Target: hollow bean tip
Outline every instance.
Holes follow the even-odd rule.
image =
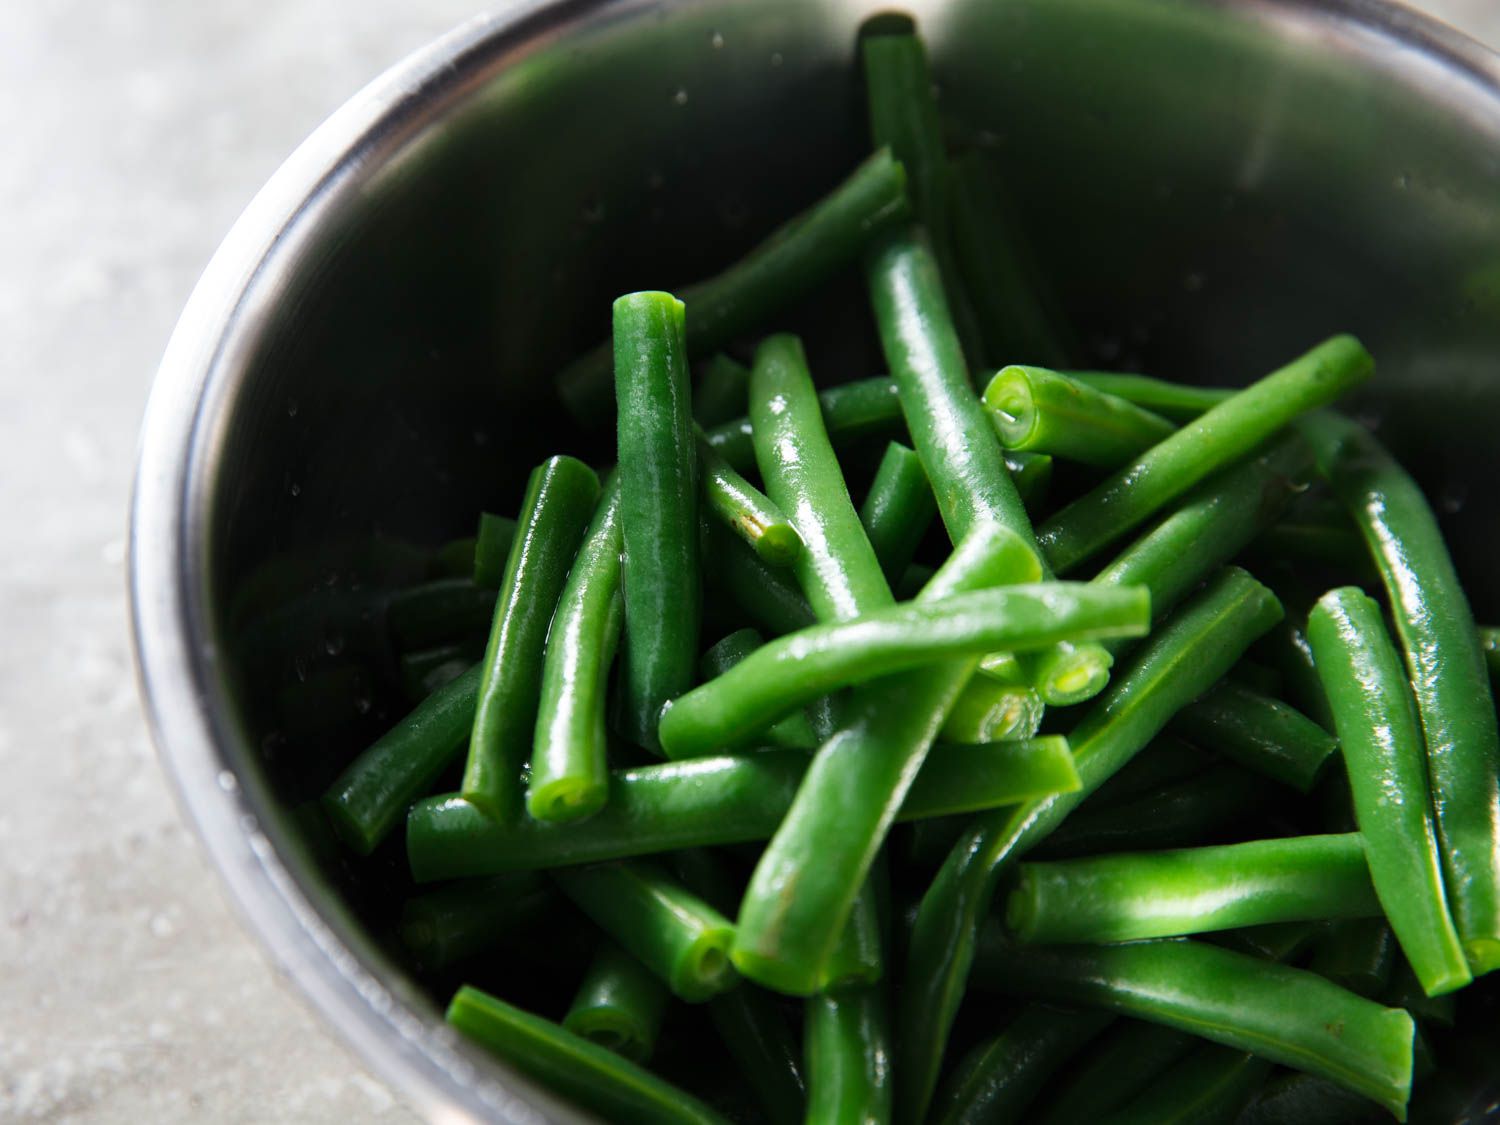
[[[766,527],[755,543],[756,550],[763,561],[772,566],[785,567],[792,565],[798,558],[803,548],[803,543],[797,531],[789,524],[773,524]]]
[[[860,24],[857,34],[857,40],[863,46],[867,46],[871,40],[885,38],[915,37],[917,33],[916,19],[908,12],[891,9],[877,12],[869,16]]]
[[[575,823],[593,816],[605,806],[608,793],[606,786],[586,778],[569,777],[556,779],[528,789],[526,800],[527,813],[537,821]]]
[[[1087,646],[1064,652],[1057,652],[1046,664],[1046,671],[1035,686],[1045,704],[1052,706],[1069,706],[1087,701],[1102,692],[1109,682],[1112,658],[1107,651],[1097,646]]]
[[[730,927],[713,927],[706,930],[695,939],[687,951],[679,960],[672,974],[671,988],[682,999],[694,1003],[707,1001],[735,986],[741,979],[731,955],[735,931]]]
[[[366,857],[372,853],[379,841],[349,806],[346,792],[336,785],[320,799],[319,805],[335,834],[344,845],[361,857]]]

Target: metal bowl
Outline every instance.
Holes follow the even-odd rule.
[[[853,45],[857,24],[876,6],[852,0],[576,0],[519,4],[467,24],[393,69],[336,113],[277,173],[225,239],[183,313],[153,391],[142,442],[131,533],[131,583],[140,674],[157,742],[183,804],[246,918],[282,969],[375,1069],[436,1120],[564,1121],[574,1113],[532,1083],[455,1041],[434,1003],[389,956],[377,906],[299,811],[334,752],[353,749],[391,704],[370,616],[383,590],[412,576],[417,546],[465,532],[480,506],[514,506],[525,471],[547,452],[590,448],[561,422],[548,384],[563,360],[606,334],[609,298],[620,290],[678,285],[725,263],[852,168],[866,144]],[[1412,465],[1438,503],[1481,616],[1500,614],[1499,489],[1490,486],[1500,380],[1500,59],[1441,25],[1378,0],[957,0],[916,4],[950,116],[1001,161],[1027,237],[1082,338],[1083,361],[1211,382],[1243,382],[1335,330],[1360,333],[1382,366],[1359,410]],[[304,645],[298,675],[368,657],[348,730],[289,738],[279,670],[263,659],[265,630]],[[780,325],[806,331],[820,377],[869,374],[877,354],[828,342],[871,335],[858,284],[848,284]]]

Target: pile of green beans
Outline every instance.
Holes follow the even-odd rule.
[[[385,650],[356,669],[320,669],[318,682],[362,684],[388,667],[390,695],[410,702],[365,749],[324,772],[321,813],[371,912],[462,1035],[581,1108],[625,1122],[1140,1122],[1402,1119],[1463,1036],[1471,982],[1500,966],[1500,745],[1489,675],[1500,675],[1500,630],[1477,627],[1440,528],[1419,487],[1372,434],[1330,407],[1374,370],[1359,340],[1337,335],[1235,390],[1068,367],[1075,344],[978,152],[949,159],[958,128],[939,112],[925,49],[908,19],[885,15],[860,40],[873,157],[736,265],[673,293],[641,289],[613,302],[611,339],[567,368],[558,385],[577,424],[503,515],[479,513],[477,530],[417,558],[366,629]],[[873,333],[852,354],[883,354],[891,375],[835,381],[777,311],[836,275],[865,290]],[[339,731],[305,690],[293,695],[300,730]]]

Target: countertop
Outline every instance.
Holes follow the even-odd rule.
[[[0,776],[0,1121],[410,1122],[414,1115],[346,1050],[278,977],[238,923],[175,805],[144,729],[131,663],[124,592],[125,520],[136,433],[152,375],[177,313],[222,234],[275,167],[318,122],[383,68],[473,13],[473,0],[222,0],[209,4],[136,0],[10,0],[0,48],[0,249],[0,623]],[[1433,0],[1423,6],[1483,39],[1500,43],[1500,7],[1491,0]]]

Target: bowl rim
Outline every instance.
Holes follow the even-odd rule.
[[[202,465],[225,413],[217,409],[243,376],[243,361],[278,287],[298,267],[299,253],[324,218],[452,100],[461,99],[475,74],[507,66],[554,39],[605,18],[616,19],[636,11],[697,5],[704,0],[521,0],[472,18],[393,65],[342,105],[289,156],[238,218],[202,273],[172,333],[151,390],[139,438],[130,513],[127,583],[137,680],[150,731],[182,812],[210,856],[242,924],[254,934],[276,969],[377,1075],[431,1121],[585,1121],[573,1107],[511,1067],[462,1042],[416,989],[392,988],[384,957],[346,922],[322,910],[257,815],[264,802],[255,781],[237,774],[230,747],[239,736],[231,719],[210,624],[207,575],[194,572],[206,539],[207,477]],[[1308,21],[1376,37],[1402,52],[1414,52],[1448,79],[1455,76],[1500,107],[1500,55],[1436,18],[1391,0],[1215,0],[1216,5],[1256,19]]]

